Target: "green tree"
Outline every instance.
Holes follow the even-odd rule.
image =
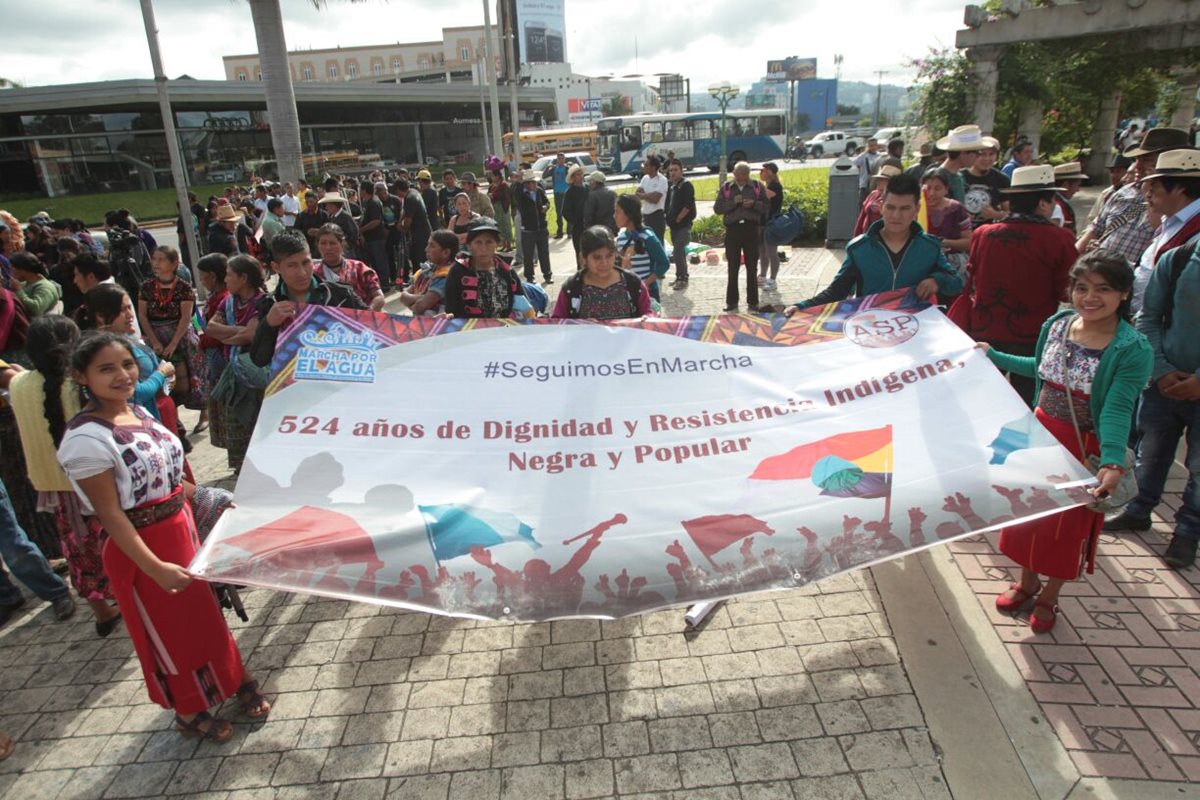
[[[926,58],[909,60],[909,65],[917,69],[916,87],[918,100],[909,108],[909,120],[922,124],[931,131],[945,131],[970,122],[973,115],[974,97],[977,80],[971,64],[964,52],[948,48],[939,49],[931,48]]]

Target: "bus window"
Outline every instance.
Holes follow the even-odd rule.
[[[622,134],[622,150],[636,150],[640,148],[642,140],[640,127],[635,125],[624,127]]]
[[[661,143],[663,140],[663,122],[646,122],[642,124],[642,141],[646,143]]]
[[[711,139],[719,135],[719,125],[715,125],[711,120],[693,120],[688,123],[690,131],[690,138],[694,141]]]
[[[665,140],[673,142],[678,141],[686,141],[691,139],[688,129],[688,124],[686,120],[666,121]]]
[[[765,116],[757,118],[758,126],[758,134],[766,136],[775,136],[783,134],[783,118],[780,116]]]

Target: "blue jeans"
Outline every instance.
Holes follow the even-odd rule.
[[[1139,443],[1136,470],[1139,494],[1126,508],[1126,513],[1137,518],[1147,518],[1158,505],[1181,437],[1186,436],[1187,449],[1185,462],[1189,475],[1182,497],[1182,507],[1176,515],[1176,534],[1188,539],[1200,539],[1200,488],[1196,479],[1200,470],[1200,402],[1173,400],[1162,395],[1153,383],[1142,395],[1138,416]]]
[[[690,241],[690,226],[671,228],[671,239],[673,247],[672,258],[675,265],[677,280],[688,280],[688,257],[687,248]]]
[[[4,483],[0,480],[0,555],[8,569],[38,597],[46,601],[53,601],[68,594],[69,589],[63,579],[53,572],[41,551],[30,541],[18,522]],[[0,569],[0,604],[7,605],[21,600],[21,594],[6,572]]]

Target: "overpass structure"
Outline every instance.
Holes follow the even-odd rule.
[[[956,46],[965,50],[973,63],[978,81],[975,106],[975,121],[987,132],[994,126],[1000,60],[1007,46],[1023,42],[1049,42],[1100,36],[1121,35],[1125,47],[1135,50],[1183,50],[1200,47],[1200,0],[1081,0],[1065,1],[1003,0],[999,14],[993,15],[976,5],[967,5],[964,17],[965,28],[957,32]],[[1091,161],[1087,171],[1095,176],[1102,175],[1118,119],[1121,96],[1116,88],[1100,106],[1093,132]],[[1195,115],[1197,91],[1200,87],[1200,60],[1197,51],[1176,65],[1173,71],[1181,89],[1181,101],[1170,124],[1187,128]],[[1022,110],[1019,130],[1037,144],[1044,108],[1031,99]]]

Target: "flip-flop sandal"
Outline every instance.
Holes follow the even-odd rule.
[[[236,694],[242,714],[251,719],[263,719],[269,715],[271,707],[265,696],[259,692],[259,685],[256,679],[245,683],[237,690]]]
[[[216,744],[221,744],[230,740],[233,735],[232,725],[226,721],[212,717],[207,711],[198,714],[189,722],[182,719],[179,715],[175,716],[176,730],[186,738],[199,738],[203,741],[210,741]],[[206,722],[210,722],[207,728],[202,730],[201,725]]]

